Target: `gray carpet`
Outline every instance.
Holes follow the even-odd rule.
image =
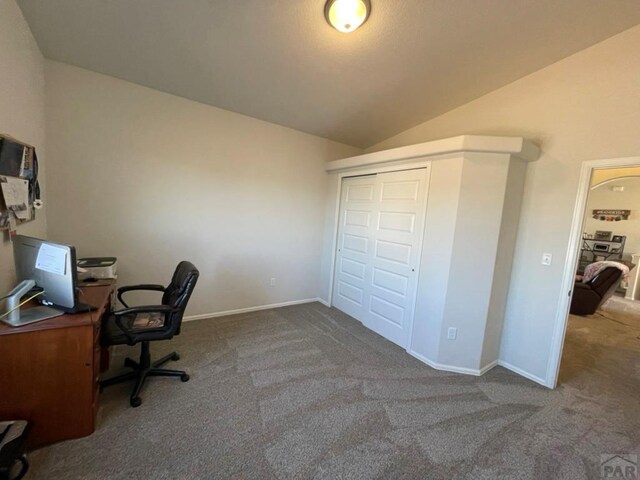
[[[31,453],[32,469],[28,479],[274,479],[453,479],[569,479],[598,478],[601,453],[640,453],[638,373],[625,384],[603,382],[601,372],[589,381],[580,373],[571,369],[560,388],[552,392],[499,367],[479,378],[432,370],[339,311],[315,303],[229,317],[186,323],[180,336],[151,347],[155,358],[176,348],[183,358],[170,366],[189,370],[192,380],[186,384],[172,378],[154,378],[144,387],[142,406],[133,410],[128,404],[130,385],[112,386],[102,394],[98,430],[89,437],[60,443]],[[117,349],[113,364],[119,367],[123,357],[128,347]],[[564,356],[571,356],[576,345],[569,341]]]

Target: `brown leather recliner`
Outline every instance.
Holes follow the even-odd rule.
[[[574,287],[570,310],[570,314],[583,315],[589,315],[595,313],[598,307],[602,304],[614,293],[621,281],[622,273],[620,269],[613,267],[608,267],[588,282],[576,281]]]

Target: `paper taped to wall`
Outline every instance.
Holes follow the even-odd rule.
[[[30,220],[31,215],[31,211],[29,207],[29,185],[27,180],[9,176],[0,176],[0,185],[7,209],[13,212],[18,219],[23,220]]]
[[[53,245],[43,243],[39,249],[36,261],[36,268],[45,271],[62,275],[65,275],[66,268],[67,250]]]

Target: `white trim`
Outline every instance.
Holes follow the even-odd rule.
[[[480,376],[487,372],[498,364],[498,361],[494,361],[487,365],[481,369],[474,369],[443,364],[438,363],[431,360],[421,354],[407,348],[407,353],[436,370],[446,371],[476,376]]]
[[[479,370],[480,374],[480,375],[484,375],[484,374],[498,365],[498,360],[494,360]]]
[[[321,298],[317,298],[314,300],[329,308],[331,307],[331,306],[330,302]]]
[[[586,161],[582,163],[578,185],[578,189],[571,227],[567,253],[564,264],[563,277],[558,304],[554,329],[551,344],[551,349],[548,360],[546,376],[546,380],[539,379],[542,384],[550,388],[555,388],[557,384],[565,336],[568,320],[572,289],[575,281],[575,274],[583,229],[583,225],[592,172],[596,169],[629,167],[640,165],[640,157],[624,157],[618,158]],[[523,372],[515,367],[507,367],[535,381],[539,378]]]
[[[502,360],[498,360],[497,364],[515,373],[543,386],[548,386],[545,379],[539,377],[523,370],[509,363]]]
[[[328,306],[325,300],[318,298],[311,298],[307,299],[297,300],[291,301],[257,306],[218,312],[184,316],[183,321],[185,322],[203,319],[213,318],[233,315],[258,311],[284,307],[289,306],[311,303],[318,302],[326,306]]]
[[[333,172],[341,170],[418,158],[443,156],[465,152],[492,153],[499,153],[508,154],[526,161],[533,161],[538,159],[540,151],[537,146],[521,137],[503,137],[491,136],[464,135],[412,145],[385,150],[328,162],[325,169],[329,172]]]

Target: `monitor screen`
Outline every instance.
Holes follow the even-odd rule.
[[[13,247],[16,272],[18,282],[30,279],[34,280],[37,286],[45,290],[40,300],[63,308],[72,309],[76,307],[77,299],[76,289],[77,281],[76,256],[75,248],[68,245],[20,235],[13,238]]]

